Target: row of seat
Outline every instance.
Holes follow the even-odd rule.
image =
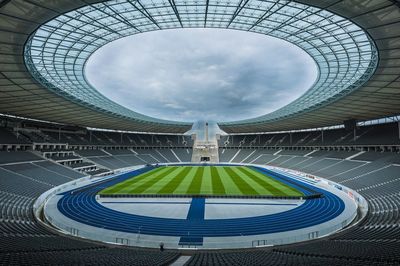
[[[364,221],[355,227],[327,239],[287,246],[262,249],[255,251],[221,252],[204,252],[195,254],[186,265],[300,265],[398,265],[400,261],[399,225],[400,187],[398,166],[392,165],[390,162],[378,159],[369,163],[327,158],[323,156],[310,158],[297,155],[287,155],[288,157],[273,161],[270,164],[301,170],[308,170],[319,175],[344,184],[357,190],[368,199],[370,207],[370,212]],[[30,174],[18,167],[0,168],[1,181],[0,196],[1,221],[0,234],[0,261],[5,265],[66,264],[101,264],[120,263],[132,265],[161,265],[170,263],[179,256],[178,252],[163,252],[138,249],[112,248],[56,235],[37,223],[32,216],[32,205],[35,197],[57,184],[71,180],[67,177],[78,178],[82,175],[62,166],[46,161],[31,163],[43,167],[43,173],[49,174],[49,170],[58,174],[54,180],[48,180],[37,168],[35,174]],[[273,160],[278,155],[266,154],[262,158]],[[263,151],[256,151],[248,160],[260,155]]]
[[[397,122],[390,123],[364,126],[356,128],[354,136],[354,130],[346,130],[345,128],[333,129],[321,131],[310,131],[286,133],[262,134],[232,135],[222,136],[218,143],[220,147],[264,147],[287,146],[293,147],[300,146],[329,146],[360,145],[380,145],[384,144],[391,145],[395,145],[400,143],[398,136],[398,126]]]
[[[0,168],[1,181],[0,196],[0,265],[101,265],[117,264],[126,265],[167,265],[178,257],[180,253],[173,251],[164,252],[153,250],[111,248],[103,245],[73,239],[61,236],[50,231],[34,219],[32,206],[36,197],[52,187],[52,184],[61,184],[74,179],[63,174],[74,173],[77,178],[83,175],[51,162],[46,162],[47,164],[26,163],[13,165],[13,167]],[[56,171],[53,175],[49,173],[50,166],[53,171],[61,170],[58,175]]]

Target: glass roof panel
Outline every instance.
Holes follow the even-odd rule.
[[[140,1],[118,0],[89,5],[59,16],[43,25],[31,35],[25,47],[25,61],[29,70],[36,79],[47,88],[73,101],[124,117],[162,123],[181,124],[175,121],[166,121],[143,115],[123,107],[103,96],[87,82],[84,73],[85,63],[92,53],[102,46],[116,39],[142,32],[172,28],[191,27],[209,27],[249,31],[269,35],[287,40],[303,49],[313,57],[320,71],[319,78],[310,89],[295,101],[276,111],[256,118],[223,124],[236,124],[274,121],[319,107],[321,103],[327,104],[360,87],[373,73],[376,67],[378,56],[375,45],[364,31],[352,22],[328,11],[298,3],[282,0],[267,0],[263,1],[253,0],[244,1],[238,0],[183,0],[168,1],[162,0],[144,0]]]

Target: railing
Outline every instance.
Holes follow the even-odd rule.
[[[226,195],[204,194],[181,194],[183,195],[175,194],[98,194],[99,198],[229,198],[252,199],[270,199],[291,200],[296,199],[300,200],[309,199],[319,198],[323,195],[320,193],[316,193],[311,195],[295,196],[285,196],[263,195]]]
[[[215,238],[216,240],[211,237],[206,238],[205,242],[191,242],[179,243],[179,237],[156,236],[141,234],[139,228],[136,234],[120,232],[99,228],[94,230],[88,228],[84,230],[85,226],[77,228],[66,226],[58,219],[53,219],[48,213],[46,216],[50,223],[67,234],[81,238],[95,240],[119,245],[134,246],[154,248],[158,248],[161,242],[163,243],[165,248],[170,248],[174,249],[179,248],[214,249],[253,248],[288,244],[312,240],[330,235],[344,228],[351,223],[356,216],[356,211],[355,213],[339,223],[326,227],[320,230],[309,231],[302,233],[294,231],[276,233],[276,234],[254,236],[248,235],[241,235],[230,237]]]

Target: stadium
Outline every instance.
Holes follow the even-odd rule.
[[[329,265],[400,265],[400,2],[396,0],[359,1],[355,0],[294,1],[280,0],[165,1],[153,0],[78,0],[1,0],[0,8],[0,265]],[[223,111],[224,121],[183,121],[150,115],[123,105],[102,93],[86,75],[92,57],[107,45],[131,37],[197,28],[241,32],[285,41],[312,59],[317,71],[316,78],[306,90],[281,107],[249,118],[236,119],[230,111]],[[273,100],[254,94],[251,99],[259,98],[266,106]],[[232,95],[213,95],[219,100]],[[130,101],[135,105],[140,101],[133,97]]]

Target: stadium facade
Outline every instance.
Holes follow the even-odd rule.
[[[366,265],[398,265],[400,261],[399,223],[400,211],[400,121],[400,3],[394,0],[358,1],[352,0],[300,1],[267,0],[213,1],[131,1],[2,0],[0,4],[0,207],[0,264],[14,265],[106,264],[167,265],[177,261],[186,265]],[[163,120],[127,109],[100,94],[84,77],[85,63],[92,53],[113,40],[148,31],[193,27],[231,29],[270,35],[290,42],[306,51],[317,63],[319,75],[312,87],[299,98],[278,110],[255,118],[218,124],[227,134],[219,134],[210,142],[201,142],[187,132],[193,123]],[[292,198],[280,193],[260,197],[259,190],[294,189],[303,195]],[[135,196],[135,206],[128,210],[132,196],[122,184],[132,185],[129,191],[141,194],[147,190],[155,191],[148,200]],[[104,200],[99,196],[105,185],[123,193]],[[194,251],[199,248],[252,248],[248,250]],[[214,165],[200,166],[196,163],[212,153]],[[280,184],[271,187],[259,178],[262,173]],[[169,250],[145,249],[139,247],[157,247],[160,241]],[[167,193],[168,199],[160,191],[184,190],[181,195]],[[160,172],[165,174],[162,188],[156,187]],[[174,169],[178,165],[192,163],[196,157],[195,165]],[[216,192],[230,189],[232,195],[221,195]]]

